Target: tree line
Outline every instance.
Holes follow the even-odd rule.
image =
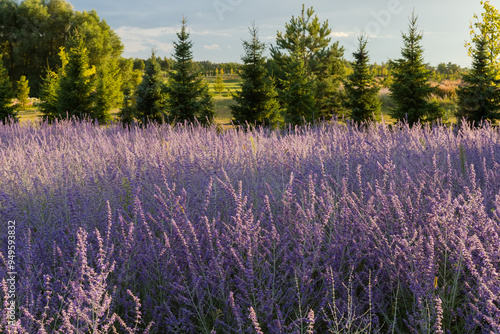
[[[197,72],[201,72],[204,76],[216,76],[220,74],[234,75],[238,75],[241,65],[241,64],[235,62],[223,63],[215,63],[208,61],[193,61],[193,70]],[[166,57],[161,58],[157,56],[155,61],[159,64],[161,70],[168,75],[168,74],[173,68],[175,63],[175,59]],[[133,68],[138,69],[142,71],[145,69],[145,63],[144,59],[138,58],[133,58]]]
[[[213,100],[203,77],[225,73],[238,73],[242,78],[241,90],[232,94],[235,103],[231,106],[233,120],[238,124],[278,126],[282,124],[300,124],[344,115],[356,122],[372,121],[380,109],[379,91],[382,85],[388,86],[395,107],[389,112],[394,119],[411,124],[436,121],[443,118],[444,112],[431,98],[438,90],[429,83],[432,78],[462,78],[463,84],[457,91],[458,110],[456,116],[476,124],[482,121],[500,119],[499,60],[500,13],[487,1],[482,3],[484,11],[471,26],[471,42],[465,46],[473,60],[471,70],[464,72],[458,65],[441,63],[434,69],[425,63],[421,43],[423,35],[417,28],[417,15],[411,14],[407,33],[402,33],[403,45],[400,58],[381,65],[369,64],[368,37],[361,33],[358,39],[358,49],[353,53],[354,61],[350,63],[345,60],[343,47],[332,39],[328,21],[321,22],[312,9],[303,7],[299,16],[294,16],[276,36],[276,44],[269,46],[259,40],[258,29],[254,24],[249,28],[250,38],[243,42],[242,64],[215,64],[208,62],[194,62],[186,19],[182,18],[182,27],[175,42],[173,59],[157,57],[154,51],[148,60],[121,58],[123,47],[119,38],[95,12],[76,12],[65,0],[26,0],[19,3],[13,0],[0,0],[0,119],[16,119],[16,112],[11,105],[13,82],[17,82],[17,89],[41,98],[40,110],[49,121],[67,117],[86,117],[101,123],[110,122],[110,109],[120,105],[119,119],[123,122],[180,122],[197,120],[203,123],[212,123],[215,116]],[[270,57],[264,56],[269,47]]]
[[[27,0],[20,2],[13,0],[0,0],[0,83],[1,99],[10,100],[17,85],[12,85],[22,79],[29,83],[30,95],[42,98],[50,116],[57,110],[61,115],[92,111],[89,117],[109,119],[109,110],[120,103],[124,83],[128,82],[132,73],[132,62],[121,58],[123,47],[119,37],[104,20],[100,19],[95,11],[75,11],[70,3],[63,0]],[[74,54],[78,48],[85,49],[86,55],[78,59],[89,67],[85,75],[91,82],[81,83],[70,83],[72,72],[77,69],[71,62],[77,61]],[[68,88],[72,85],[83,85],[90,93],[90,99],[73,111],[74,104],[63,104],[72,100],[72,94],[81,94],[76,92],[62,94],[64,87]],[[9,103],[0,105],[0,118],[16,117],[16,111]],[[61,82],[61,88],[55,88],[55,82]],[[89,93],[82,90],[81,95]]]

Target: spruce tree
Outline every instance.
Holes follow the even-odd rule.
[[[225,87],[225,85],[223,79],[221,75],[217,75],[219,76],[216,76],[215,81],[213,86],[214,90],[218,92],[219,94],[219,95],[224,91]]]
[[[193,44],[189,39],[190,34],[186,31],[187,20],[183,16],[181,32],[177,33],[178,41],[173,43],[175,51],[174,56],[176,61],[173,67],[173,72],[170,74],[168,91],[169,95],[168,103],[170,116],[173,122],[181,122],[185,121],[192,122],[197,118],[202,124],[213,122],[215,115],[213,103],[213,99],[209,91],[208,84],[204,82],[201,74],[194,69],[192,58],[193,58],[191,49]]]
[[[312,122],[318,116],[318,110],[314,94],[314,83],[308,78],[304,60],[299,56],[292,52],[292,56],[284,68],[286,72],[285,78],[282,82],[282,105],[284,113],[284,119],[287,124],[302,124],[305,122]]]
[[[399,121],[405,120],[411,125],[419,122],[429,122],[443,117],[444,113],[443,109],[435,102],[430,102],[429,99],[436,89],[430,86],[429,79],[431,75],[431,71],[427,70],[424,62],[423,53],[423,47],[419,44],[424,34],[417,32],[417,17],[412,13],[409,25],[409,34],[403,34],[404,46],[402,49],[402,58],[391,62],[392,68],[393,81],[390,87],[391,96],[396,106],[391,112],[392,117]]]
[[[132,97],[132,93],[131,89],[128,87],[124,89],[123,96],[123,100],[122,105],[117,115],[120,122],[125,125],[131,124],[134,120],[134,116],[135,112],[132,102],[133,98]]]
[[[54,121],[57,118],[59,118],[59,114],[57,108],[57,100],[58,102],[57,94],[58,86],[59,82],[57,73],[49,69],[48,69],[45,77],[41,86],[40,93],[40,101],[39,108],[44,118],[50,122]]]
[[[107,66],[102,67],[97,73],[96,87],[94,100],[95,106],[92,114],[92,118],[97,120],[101,123],[108,123],[112,118],[110,114],[110,110],[117,105],[122,97],[122,94],[120,89],[122,84],[120,72],[117,59],[109,58],[106,63]]]
[[[27,108],[30,90],[29,83],[26,77],[27,76],[22,75],[18,81],[17,84],[17,94],[18,104],[19,108],[23,110]]]
[[[136,100],[135,111],[137,119],[144,124],[153,121],[153,122],[162,123],[166,117],[166,100],[165,87],[161,73],[161,69],[153,50],[151,57],[146,62],[142,81],[137,88],[136,93]]]
[[[279,112],[279,104],[277,100],[277,94],[272,81],[267,74],[266,64],[266,60],[263,54],[265,51],[265,44],[260,41],[258,35],[258,29],[253,22],[251,29],[249,28],[251,39],[247,41],[243,41],[243,46],[245,54],[242,58],[243,64],[240,76],[242,80],[241,85],[241,90],[233,95],[233,98],[236,103],[230,106],[233,118],[235,122],[242,124],[248,123],[258,125],[268,125],[275,127],[281,119]]]
[[[76,117],[80,119],[87,118],[92,118],[92,114],[94,106],[93,99],[93,95],[95,88],[95,76],[96,70],[94,66],[90,66],[88,62],[88,53],[87,49],[80,38],[76,38],[73,45],[67,55],[67,64],[64,65],[65,61],[63,59],[63,65],[59,77],[59,81],[56,92],[57,96],[57,112],[59,116],[63,118],[68,117]]]
[[[7,71],[3,65],[2,59],[0,56],[0,122],[6,123],[12,121],[17,121],[17,113],[14,106],[12,106],[12,100],[14,96],[12,90],[12,86]]]
[[[374,76],[371,72],[368,64],[369,58],[367,47],[367,39],[366,35],[361,35],[358,39],[359,43],[358,50],[353,53],[355,60],[353,67],[353,72],[347,78],[345,83],[346,101],[346,107],[349,111],[351,120],[357,122],[373,121],[373,115],[379,112],[381,104],[378,94],[380,88],[374,80]]]
[[[463,85],[457,89],[458,105],[459,107],[456,116],[459,122],[463,120],[477,126],[482,121],[500,119],[500,91],[499,87],[500,83],[498,70],[491,64],[487,49],[488,42],[483,34],[483,38],[478,38],[474,40],[475,47],[472,51],[473,62],[471,70],[462,76]]]

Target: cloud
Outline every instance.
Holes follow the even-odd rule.
[[[395,39],[400,38],[399,36],[389,35],[381,35],[372,34],[368,35],[369,38],[378,39]]]
[[[120,37],[125,47],[125,54],[132,54],[144,51],[149,51],[153,48],[168,53],[173,50],[173,44],[169,42],[175,34],[175,28],[168,27],[146,28],[123,26],[115,30],[115,31]]]
[[[329,35],[332,37],[337,38],[343,38],[350,37],[356,35],[356,33],[352,32],[333,32]]]
[[[199,31],[193,30],[189,33],[196,35],[208,35],[226,37],[231,37],[232,35],[228,33],[224,32],[221,32],[213,30],[207,30]]]
[[[203,49],[210,50],[219,50],[220,48],[221,47],[217,44],[214,44],[210,45],[206,45],[202,46],[205,48]]]
[[[115,29],[115,32],[119,34],[121,38],[132,37],[142,36],[151,37],[158,37],[164,35],[171,35],[176,33],[177,29],[173,27],[167,27],[145,28],[125,26]]]

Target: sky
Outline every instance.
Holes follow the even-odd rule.
[[[81,11],[95,9],[100,18],[105,20],[120,37],[124,46],[123,57],[149,58],[154,47],[160,57],[173,57],[173,42],[177,40],[176,32],[180,31],[182,17],[187,18],[187,26],[193,45],[193,56],[196,61],[207,60],[215,63],[240,62],[243,52],[242,41],[249,39],[248,27],[254,22],[259,29],[260,40],[274,46],[277,32],[284,32],[285,26],[293,16],[300,16],[303,3],[306,8],[312,7],[321,22],[327,21],[332,31],[332,41],[338,41],[345,49],[345,59],[353,60],[352,53],[357,49],[357,38],[363,30],[369,35],[368,47],[370,54],[370,61],[379,63],[401,58],[401,49],[403,45],[402,34],[408,32],[408,20],[413,10],[418,17],[417,26],[424,33],[422,41],[425,62],[434,65],[451,62],[469,68],[471,60],[464,45],[466,41],[470,41],[470,22],[474,20],[473,15],[482,13],[482,7],[479,0],[321,0],[309,2],[290,0],[115,0],[69,0],[76,10]],[[500,9],[500,0],[490,0],[493,6]]]

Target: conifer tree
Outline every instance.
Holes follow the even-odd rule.
[[[215,92],[216,91],[220,94],[224,91],[225,87],[225,85],[222,76],[218,75],[219,76],[216,76],[213,88],[214,88]]]
[[[403,34],[404,46],[402,49],[402,58],[391,62],[392,68],[393,81],[390,87],[391,96],[396,106],[391,112],[391,116],[399,121],[405,120],[411,125],[419,122],[429,122],[443,117],[444,113],[443,109],[435,102],[430,102],[429,99],[436,89],[430,86],[429,78],[432,72],[426,69],[423,56],[423,47],[419,44],[424,34],[417,32],[417,18],[413,12],[410,21],[408,34]]]
[[[471,70],[462,76],[463,85],[457,89],[458,104],[459,108],[456,114],[459,123],[463,120],[477,126],[482,121],[500,119],[500,91],[499,87],[500,83],[498,71],[495,66],[491,66],[491,60],[487,51],[487,43],[486,36],[482,38],[475,38],[474,43],[475,47],[472,51],[473,62]]]
[[[94,102],[95,104],[92,116],[93,119],[97,119],[101,123],[108,123],[111,119],[110,110],[117,105],[119,100],[123,95],[120,89],[122,84],[120,72],[116,58],[109,58],[106,63],[107,66],[102,67],[97,73],[96,85]]]
[[[96,70],[94,66],[89,66],[88,59],[88,53],[87,49],[80,38],[75,38],[73,47],[71,47],[67,55],[67,65],[63,59],[63,66],[60,71],[59,80],[56,91],[57,97],[57,112],[59,116],[63,118],[67,117],[88,118],[92,118],[94,105],[93,96],[95,88],[95,76]],[[101,119],[96,120],[101,121]]]
[[[144,124],[153,121],[158,123],[162,123],[166,117],[166,100],[165,87],[161,73],[161,69],[153,50],[151,57],[146,61],[144,74],[142,81],[137,88],[136,93],[136,100],[135,111],[137,119]]]
[[[274,127],[281,120],[279,112],[279,104],[277,100],[277,94],[272,81],[267,74],[266,64],[266,60],[263,54],[265,50],[265,44],[260,41],[258,35],[258,29],[253,22],[251,29],[249,28],[251,39],[247,41],[243,41],[243,47],[245,51],[245,55],[241,58],[243,62],[241,73],[241,90],[232,96],[236,104],[230,106],[234,120],[241,124],[249,123],[250,124],[262,125],[266,124]]]
[[[118,117],[119,121],[125,125],[130,124],[134,121],[134,117],[135,111],[132,102],[133,99],[131,90],[128,86],[124,91],[123,94],[123,100],[122,105],[118,113]]]
[[[13,96],[12,87],[7,71],[3,65],[2,59],[0,56],[0,122],[6,123],[12,121],[17,121],[17,113],[12,105],[12,100]]]
[[[285,78],[282,82],[282,89],[281,93],[282,99],[282,105],[284,113],[284,121],[288,124],[303,124],[304,122],[312,122],[318,116],[318,110],[314,94],[314,83],[308,78],[304,60],[294,52],[284,68],[286,72]]]
[[[197,118],[202,124],[213,122],[215,115],[213,103],[213,99],[209,91],[208,84],[204,82],[201,73],[195,71],[192,59],[193,58],[191,49],[193,44],[189,39],[190,34],[186,31],[187,20],[183,16],[181,32],[177,33],[178,41],[174,43],[175,52],[174,57],[176,61],[173,67],[173,71],[169,78],[169,85],[168,89],[169,97],[168,101],[169,107],[169,113],[173,122],[181,122],[185,121],[192,122]]]
[[[373,121],[373,115],[379,112],[381,104],[378,94],[380,88],[374,80],[374,76],[370,71],[368,62],[369,58],[367,47],[367,37],[363,34],[358,39],[359,43],[358,50],[353,53],[355,60],[353,67],[353,72],[347,78],[345,83],[346,101],[346,107],[349,111],[351,120],[357,122]]]
[[[24,109],[27,107],[30,90],[29,83],[26,77],[27,76],[22,75],[18,81],[17,84],[17,96],[19,108]]]
[[[44,118],[46,118],[50,123],[60,116],[59,115],[57,109],[57,100],[58,102],[57,94],[58,86],[59,82],[57,73],[49,69],[48,69],[45,77],[41,86],[40,93],[40,99],[41,101],[39,105],[40,110]]]
[[[308,105],[307,110],[303,112],[307,119],[329,118],[341,112],[340,86],[345,75],[345,69],[343,57],[344,48],[340,47],[338,42],[331,43],[331,30],[328,25],[328,21],[321,23],[315,14],[312,7],[306,10],[303,4],[300,17],[294,17],[286,24],[284,33],[278,32],[276,40],[276,47],[271,47],[271,54],[276,66],[275,74],[279,79],[277,83],[280,103],[288,113],[292,110],[300,110],[301,105]],[[299,92],[301,96],[305,96],[306,100],[302,101],[295,95],[295,101],[300,105],[292,107],[288,98],[292,92]],[[303,74],[300,81],[305,85],[301,87],[289,80]],[[302,119],[301,115],[288,115],[288,119]],[[312,103],[309,99],[311,94],[313,98]]]

